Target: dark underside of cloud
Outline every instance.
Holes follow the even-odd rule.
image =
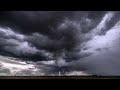
[[[106,60],[103,60],[103,58],[98,58],[101,60],[96,60],[98,56],[102,55],[102,54],[94,56],[95,52],[91,51],[91,48],[97,47],[94,45],[97,41],[93,43],[93,47],[89,46],[89,42],[92,42],[96,36],[101,38],[104,37],[106,41],[107,33],[111,30],[116,26],[120,19],[120,12],[116,11],[63,11],[0,11],[0,54],[4,56],[9,56],[13,57],[18,58],[24,61],[30,61],[38,63],[40,61],[47,61],[54,60],[56,65],[52,66],[53,65],[41,67],[37,63],[37,67],[42,68],[47,74],[58,71],[64,71],[64,69],[68,71],[73,70],[84,70],[88,72],[94,74],[109,75],[115,75],[113,74],[119,75],[120,73],[117,69],[119,70],[120,67],[111,68],[113,66],[111,62],[115,57],[115,65],[117,62],[118,56],[114,56],[113,55],[112,60],[108,61],[109,57],[109,52],[106,52],[106,57],[104,54],[104,56]],[[111,67],[110,67],[106,69],[101,68],[100,65],[106,63],[111,66]],[[102,52],[102,50],[108,50],[103,47],[102,45],[101,47],[96,48],[96,52]],[[77,64],[75,63],[79,61],[82,63]],[[120,53],[119,50],[118,53]],[[85,59],[88,58],[88,60]],[[61,66],[64,65],[64,67]],[[118,42],[117,45],[119,44]],[[112,49],[115,50],[117,49]]]

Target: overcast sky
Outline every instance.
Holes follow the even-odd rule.
[[[0,55],[5,57],[9,56],[11,57],[18,58],[24,61],[31,61],[37,64],[35,64],[37,68],[43,69],[43,71],[47,74],[48,74],[63,70],[63,66],[64,68],[65,66],[67,71],[84,71],[90,74],[105,75],[120,75],[120,70],[119,72],[120,66],[120,49],[119,51],[120,45],[120,40],[119,42],[120,36],[120,29],[119,31],[120,25],[120,15],[119,17],[120,12],[116,11],[1,11],[0,14]],[[42,64],[42,68],[38,63],[44,61],[49,62],[52,60],[55,62],[54,65],[46,66]]]

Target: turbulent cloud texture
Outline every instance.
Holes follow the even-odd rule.
[[[120,15],[119,17],[120,12],[118,11],[1,11],[0,14],[0,54],[3,56],[9,57],[8,56],[20,59],[21,61],[32,62],[36,68],[41,70],[44,75],[51,75],[51,74],[60,72],[60,73],[64,74],[67,72],[85,71],[89,74],[106,75],[120,75],[119,68],[119,39]],[[49,64],[43,64],[43,62],[49,62]],[[50,64],[51,61],[55,62],[53,63],[55,64]]]

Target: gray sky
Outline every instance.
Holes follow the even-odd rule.
[[[120,32],[119,27],[120,29],[120,24],[119,19],[120,21],[119,12],[117,11],[59,11],[23,11],[8,11],[10,12],[4,11],[6,12],[1,12],[0,19],[0,53],[1,55],[14,57],[24,61],[31,61],[36,64],[37,68],[41,69],[45,72],[44,73],[48,74],[64,70],[63,66],[64,67],[66,67],[66,71],[84,71],[90,74],[105,75],[120,75],[119,57],[120,52],[119,47],[120,42],[119,40],[120,36]],[[48,62],[51,60],[55,61],[55,63],[56,64],[47,66],[42,64],[42,68],[38,62],[46,61],[44,62]]]

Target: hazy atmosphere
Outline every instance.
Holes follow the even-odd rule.
[[[77,75],[79,76],[100,75],[104,75],[102,76],[111,75],[109,76],[116,75],[114,76],[120,75],[120,18],[120,11],[0,11],[0,76],[12,76],[16,75],[21,76],[69,76]]]

